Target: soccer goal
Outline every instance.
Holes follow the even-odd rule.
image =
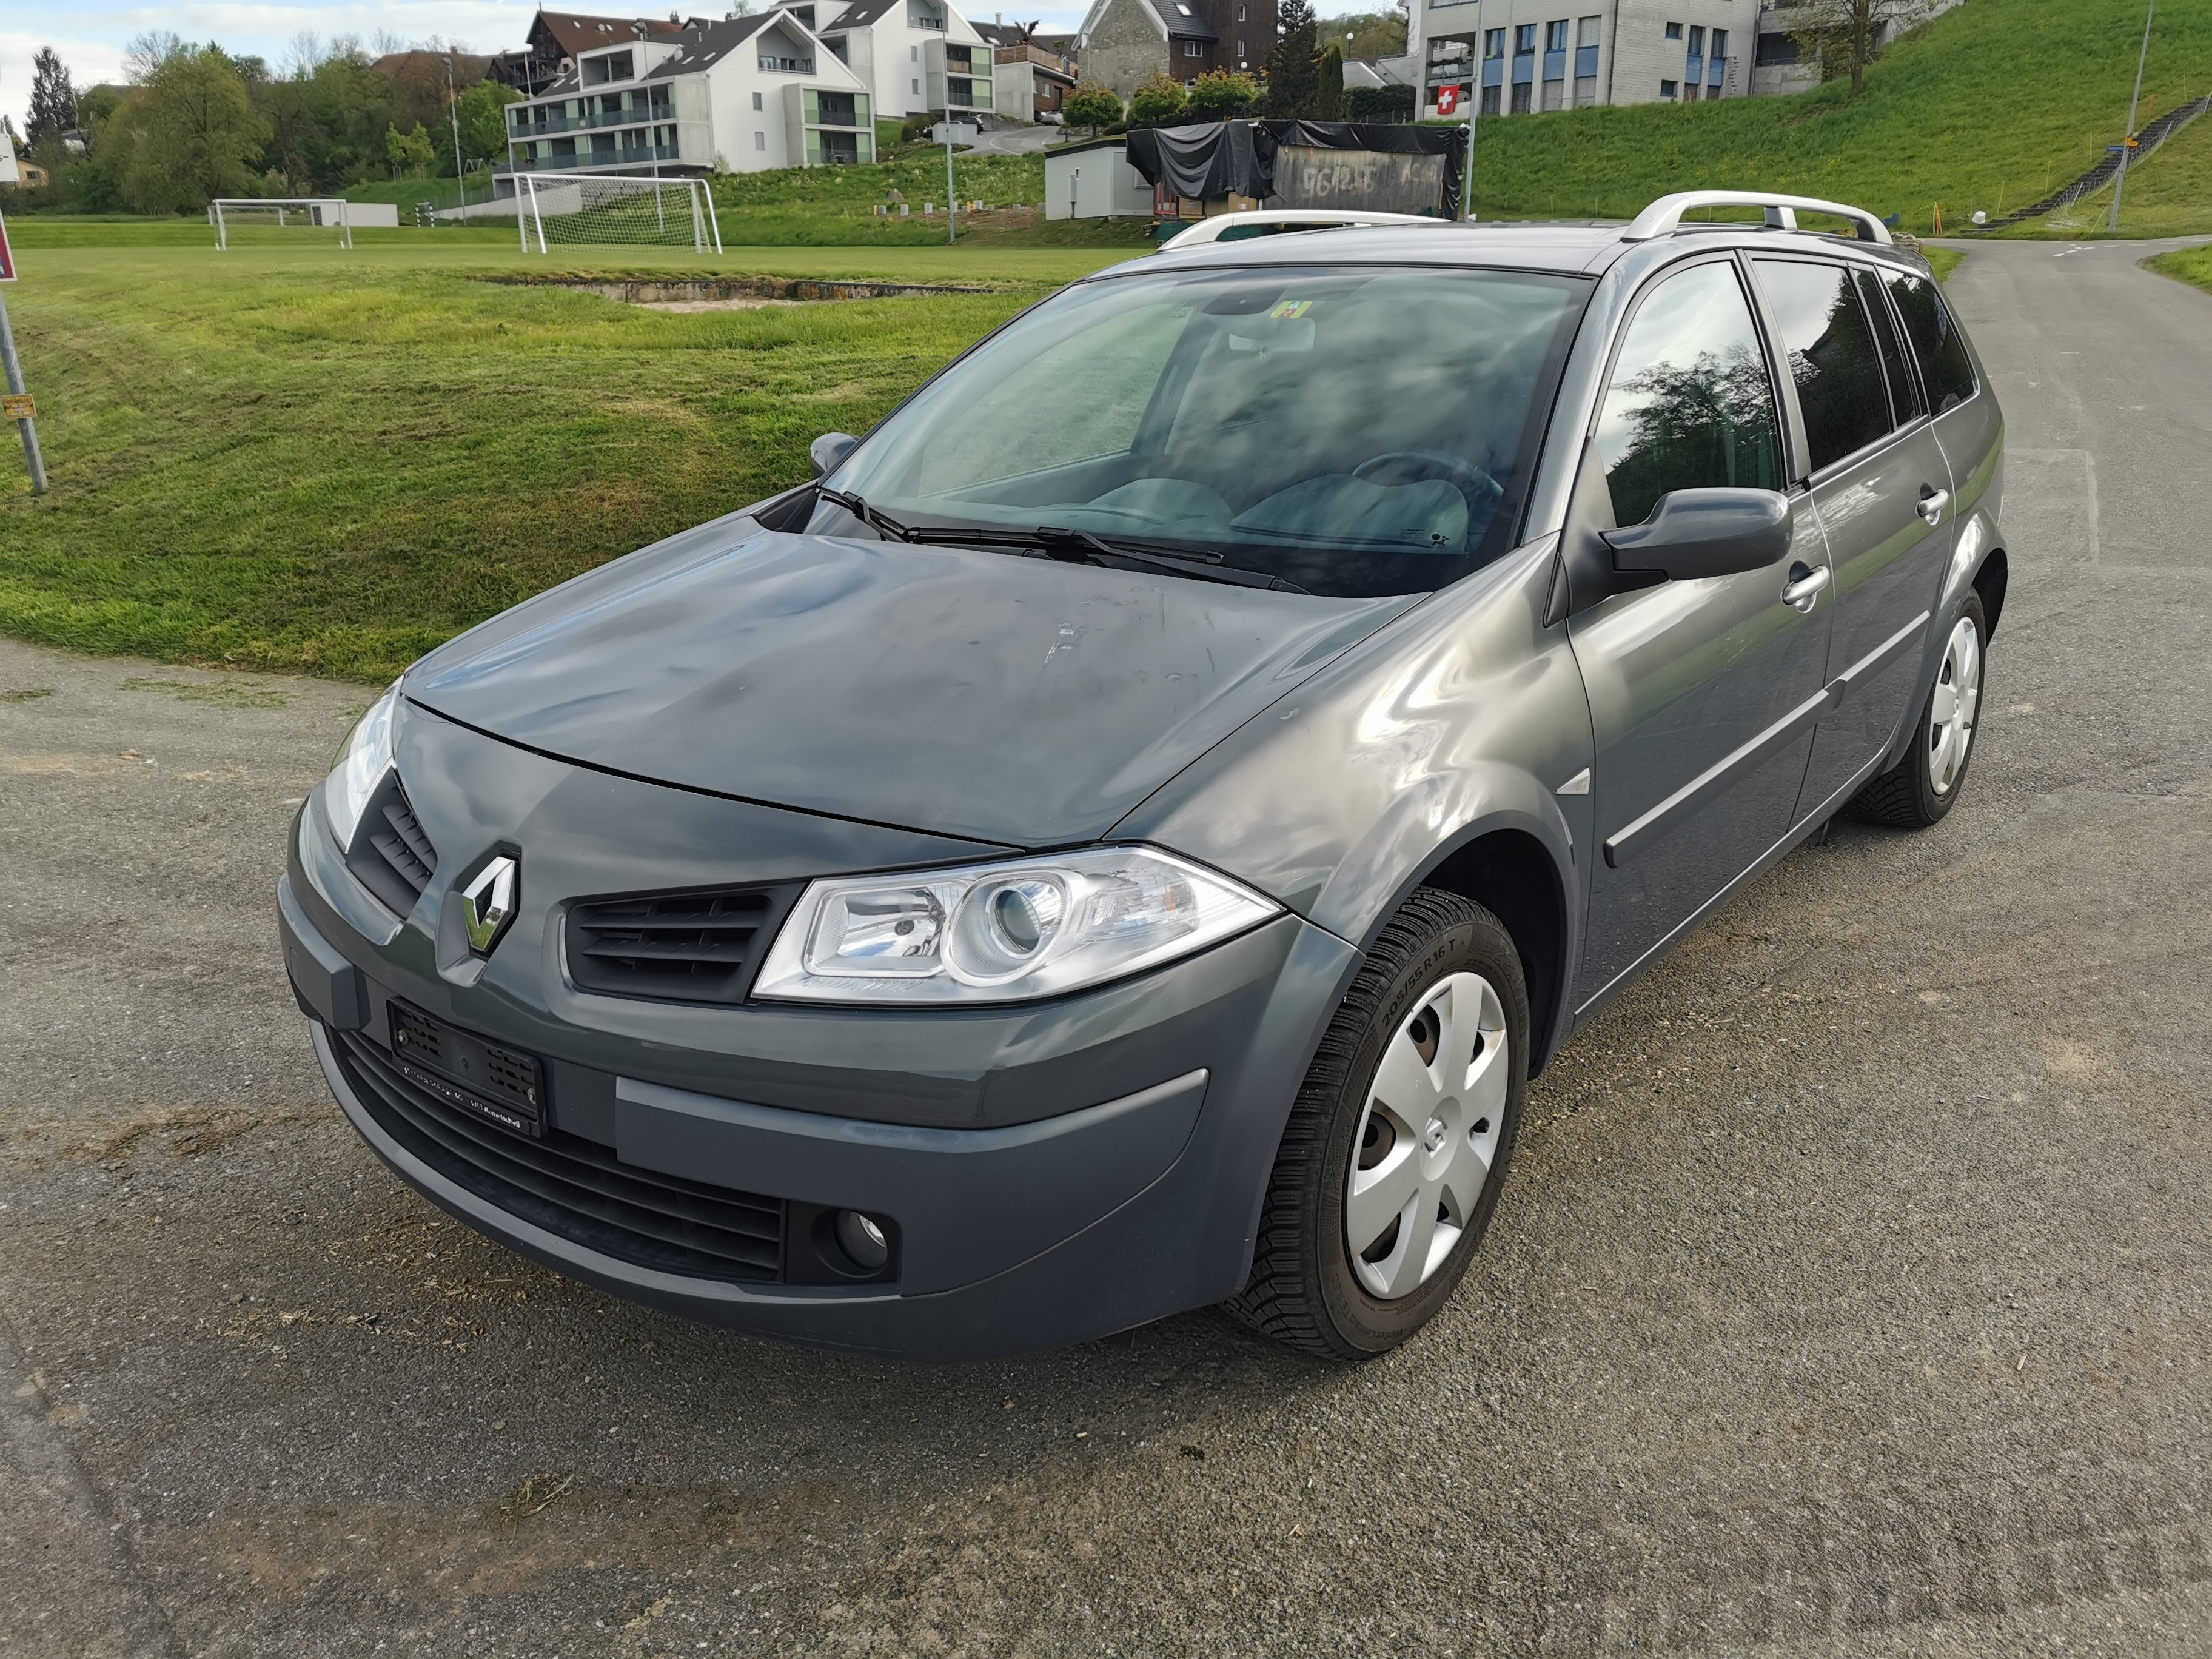
[[[516,174],[518,217],[522,252],[548,252],[550,244],[640,244],[689,246],[698,252],[723,252],[707,180],[696,178],[661,179],[554,173]]]
[[[247,233],[251,240],[270,240],[255,234],[264,230],[286,233],[284,240],[334,240],[338,247],[353,247],[349,205],[343,198],[216,198],[210,204],[209,215],[219,251],[227,251],[234,234]]]

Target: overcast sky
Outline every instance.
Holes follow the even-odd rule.
[[[355,0],[294,0],[293,3],[252,3],[247,0],[155,6],[110,0],[0,0],[0,106],[22,131],[28,102],[33,52],[43,45],[58,50],[78,88],[122,79],[124,51],[130,40],[149,30],[169,30],[192,40],[213,40],[232,52],[264,57],[273,67],[283,64],[298,34],[310,31],[325,39],[351,33],[369,45],[381,33],[410,41],[435,36],[485,52],[520,46],[536,5],[495,0],[387,0],[372,5]],[[1082,21],[1085,4],[1031,4],[1007,15],[1041,20],[1048,30],[1072,30]],[[718,0],[710,7],[672,0],[687,15],[726,11],[730,0]],[[620,6],[593,4],[581,9],[602,15],[626,15]],[[970,9],[971,20],[989,19],[995,11]]]

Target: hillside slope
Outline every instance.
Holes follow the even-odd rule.
[[[1478,211],[1500,216],[1628,216],[1654,197],[1684,188],[1765,188],[1850,199],[1927,233],[1939,204],[1947,229],[1958,228],[1977,207],[1996,216],[2089,168],[2120,133],[2142,37],[2143,10],[2134,0],[1968,0],[1899,42],[1867,71],[1865,93],[1855,101],[1841,82],[1790,97],[1601,108],[1491,121],[1479,131],[1476,195]],[[2147,111],[2164,110],[2212,88],[2212,0],[2166,0],[2159,7],[2144,82]]]

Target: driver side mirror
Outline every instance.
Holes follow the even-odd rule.
[[[810,459],[816,478],[825,477],[839,465],[858,444],[858,439],[848,434],[832,432],[818,435],[810,446]]]
[[[1764,568],[1788,553],[1791,542],[1790,502],[1779,492],[1750,488],[1705,487],[1679,489],[1661,497],[1645,523],[1601,532],[1599,538],[1613,550],[1614,568],[1624,575],[1651,574],[1674,580],[1716,577]]]
[[[1564,527],[1561,555],[1545,621],[1549,626],[1620,593],[1667,581],[1707,578],[1759,569],[1784,557],[1791,546],[1793,508],[1788,497],[1771,490],[1739,488],[1693,488],[1674,490],[1660,498],[1645,522],[1618,526],[1601,457],[1593,441],[1585,448]]]

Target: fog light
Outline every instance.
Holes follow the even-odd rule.
[[[889,1247],[884,1227],[869,1217],[854,1210],[839,1211],[835,1220],[835,1235],[839,1246],[855,1266],[866,1272],[880,1271],[888,1262]]]

